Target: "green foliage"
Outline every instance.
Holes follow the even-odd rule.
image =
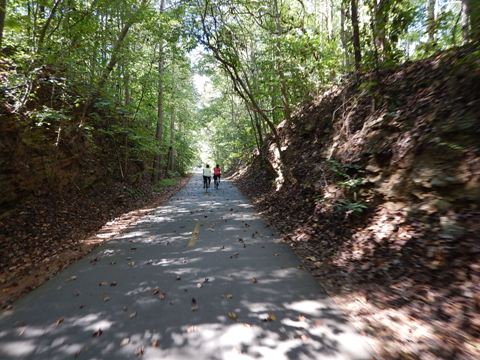
[[[145,195],[144,194],[141,190],[137,188],[128,187],[124,190],[129,194],[130,197],[134,199],[138,199]]]
[[[360,214],[367,210],[368,209],[368,205],[362,202],[356,201],[344,200],[340,202],[335,206],[335,207],[337,211],[355,214]]]
[[[156,184],[154,185],[153,190],[157,192],[159,192],[163,190],[164,188],[174,186],[177,184],[177,180],[173,178],[164,178]]]
[[[149,171],[155,155],[160,155],[162,173],[167,173],[167,156],[171,145],[175,155],[173,173],[184,174],[201,158],[220,164],[226,170],[241,158],[262,150],[274,126],[290,116],[296,106],[311,98],[319,89],[338,82],[354,68],[350,2],[345,0],[279,1],[226,0],[222,1],[169,2],[165,10],[160,12],[158,3],[144,0],[46,1],[8,0],[3,46],[11,71],[2,80],[1,90],[16,113],[25,113],[29,123],[44,131],[50,131],[46,138],[53,139],[66,124],[70,130],[81,128],[90,150],[102,155],[107,152],[116,176],[125,176],[124,171],[139,169],[129,163],[141,164]],[[435,19],[429,19],[425,0],[368,0],[359,3],[362,71],[395,65],[407,59],[424,57],[438,51],[467,41],[460,22],[463,17],[459,2],[448,2],[437,8]],[[362,182],[361,174],[350,165],[329,162],[341,186],[354,191]],[[196,93],[193,80],[195,72],[209,77],[211,86],[202,97]],[[163,118],[162,139],[156,140],[160,84],[162,89]],[[368,92],[375,90],[378,82],[363,82],[359,87]],[[160,57],[163,63],[163,73],[159,74]]]
[[[143,0],[62,1],[58,2],[50,1],[33,2],[24,0],[7,1],[7,21],[2,45],[6,47],[9,65],[16,70],[10,71],[2,88],[18,113],[26,111],[30,124],[52,132],[43,136],[52,139],[59,133],[59,142],[64,134],[59,128],[66,125],[73,129],[80,128],[94,158],[110,153],[108,168],[113,170],[118,177],[126,177],[125,171],[139,171],[140,167],[130,165],[142,163],[147,170],[155,154],[160,153],[163,161],[161,167],[165,170],[168,147],[174,146],[176,157],[174,173],[185,174],[197,156],[195,138],[197,124],[193,75],[188,53],[195,45],[195,41],[184,29],[186,6],[180,3],[171,3],[166,11],[160,12],[154,2]],[[155,140],[159,78],[157,70],[158,43],[162,43],[165,69],[162,79],[164,94],[164,110],[163,137],[160,142]],[[175,123],[170,132],[170,121]]]
[[[359,187],[359,186],[363,184],[364,180],[363,178],[349,178],[349,179],[339,182],[339,185],[342,187],[349,189],[355,189]]]
[[[32,120],[33,118],[35,126],[50,126],[55,123],[64,120],[68,120],[71,118],[62,111],[64,110],[56,110],[44,105],[37,109],[36,109],[30,113]]]
[[[363,183],[363,178],[358,176],[358,175],[363,173],[360,167],[354,164],[341,163],[333,159],[330,159],[326,161],[331,171],[335,174],[340,178],[339,185],[346,188],[353,189],[357,187]]]

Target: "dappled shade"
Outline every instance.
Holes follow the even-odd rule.
[[[4,359],[61,359],[66,357],[131,359],[135,353],[142,352],[145,359],[233,359],[237,358],[280,359],[369,359],[370,348],[365,338],[357,332],[306,271],[287,246],[280,243],[274,232],[258,218],[253,209],[230,183],[223,181],[220,189],[207,194],[201,190],[199,175],[168,204],[144,217],[114,241],[104,245],[18,302],[0,321],[0,351]],[[193,247],[187,247],[196,223],[202,225],[198,241]]]

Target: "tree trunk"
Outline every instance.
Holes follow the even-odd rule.
[[[123,72],[124,90],[124,105],[128,108],[131,102],[130,85],[130,77],[128,69],[125,65],[122,68]],[[124,138],[124,152],[125,150],[124,159],[124,172],[126,176],[128,173],[129,150],[128,141],[128,132],[126,132]],[[129,125],[128,121],[128,117],[124,115],[123,118],[123,126],[126,130]]]
[[[464,42],[468,41],[470,37],[469,32],[469,21],[468,17],[467,0],[462,0],[461,5],[461,17],[462,33]]]
[[[1,53],[3,38],[3,33],[6,15],[6,10],[7,0],[0,0],[0,51]]]
[[[388,54],[388,46],[386,37],[387,13],[386,15],[387,10],[384,8],[387,6],[387,2],[384,0],[373,0],[374,12],[372,18],[373,32],[372,34],[377,53],[380,57],[381,61],[385,60]],[[377,60],[379,58],[377,55]]]
[[[172,105],[170,122],[169,147],[169,154],[168,161],[167,170],[173,171],[174,169],[174,159],[175,137],[175,108],[173,103]]]
[[[468,19],[468,26],[469,30],[468,32],[469,36],[469,40],[476,41],[480,41],[480,2],[477,0],[463,0],[464,5]]]
[[[257,129],[258,135],[258,139],[260,147],[263,148],[264,141],[263,139],[263,135],[262,131],[261,124],[258,118],[258,114],[254,112],[254,116],[253,116],[256,129]]]
[[[377,21],[376,16],[371,16],[370,19],[370,26],[372,38],[372,44],[374,51],[374,67],[376,74],[378,74],[379,66],[379,56],[378,43],[379,45],[377,34]],[[376,9],[375,12],[376,14]]]
[[[154,158],[153,175],[153,181],[158,182],[161,176],[161,155],[163,139],[164,108],[164,88],[163,79],[164,69],[163,48],[162,44],[159,51],[158,72],[158,81],[157,104],[157,121],[155,139],[156,139],[158,148]]]
[[[324,0],[326,1],[325,5],[326,9],[326,22],[328,34],[328,38],[329,40],[333,39],[333,5],[332,0]]]
[[[351,0],[351,17],[353,32],[353,44],[354,48],[355,68],[358,76],[361,69],[361,63],[362,55],[361,57],[360,36],[359,26],[358,13],[358,0]]]
[[[428,35],[429,45],[433,47],[435,42],[435,10],[436,0],[427,0],[427,31]]]
[[[157,151],[154,158],[152,179],[154,183],[159,182],[161,175],[161,163],[162,159],[161,156],[163,137],[164,111],[164,54],[163,33],[159,46],[158,69],[158,82],[157,105],[157,122],[155,138],[158,146]],[[161,0],[160,7],[160,12],[163,12],[165,7],[165,0]]]
[[[258,130],[255,125],[254,120],[252,113],[250,109],[247,109],[251,123],[255,140],[256,146],[259,153],[261,154],[260,142],[258,136],[257,132]]]
[[[347,34],[345,26],[346,12],[345,5],[345,1],[341,0],[340,15],[340,37],[344,55],[344,64],[343,64],[346,69],[349,69],[350,65],[350,58],[348,50]]]
[[[277,0],[273,0],[273,11],[275,24],[276,34],[276,47],[275,61],[280,81],[280,89],[282,97],[282,101],[284,109],[284,115],[286,119],[290,119],[291,114],[291,110],[288,95],[288,91],[285,78],[283,71],[284,71],[282,62],[280,58],[281,54],[281,50],[279,45],[279,41],[282,33],[281,19]]]

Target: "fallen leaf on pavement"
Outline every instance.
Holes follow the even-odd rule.
[[[303,334],[300,336],[300,339],[304,342],[308,341],[310,339],[307,335]]]
[[[192,298],[191,303],[191,309],[192,311],[196,311],[198,310],[198,306],[197,302],[195,298]]]
[[[187,332],[190,333],[195,332],[197,330],[196,326],[190,325],[192,326],[190,326],[187,328]]]
[[[55,323],[56,325],[57,326],[58,326],[64,322],[64,318],[62,317],[58,319],[57,319]]]
[[[233,297],[233,295],[231,294],[227,294],[223,296],[227,299],[232,299]]]
[[[70,277],[67,281],[73,281],[77,279],[77,276],[74,275]]]
[[[135,355],[138,356],[143,356],[145,352],[144,346],[140,346],[135,352]]]
[[[132,319],[136,317],[137,313],[138,312],[133,312],[129,314],[129,318]]]
[[[152,339],[151,342],[151,346],[154,347],[159,347],[160,344],[158,339]]]
[[[106,302],[110,301],[111,298],[109,296],[105,296],[103,299],[104,302]]]
[[[108,284],[108,282],[107,281],[103,281],[98,284],[100,286],[107,286]]]
[[[165,300],[166,296],[166,293],[162,292],[160,292],[159,297],[160,300]]]
[[[275,314],[273,312],[269,312],[271,313],[268,313],[267,317],[261,320],[266,321],[275,321],[277,319]]]
[[[323,326],[323,322],[320,320],[315,320],[314,325],[313,323],[313,327],[315,327],[315,328]]]
[[[234,312],[228,312],[228,316],[231,320],[236,321],[237,321],[238,317],[238,315]]]
[[[99,329],[93,333],[92,336],[94,337],[98,337],[102,335],[103,333],[104,332],[100,329]]]
[[[122,340],[120,344],[120,346],[127,346],[125,345],[129,344],[130,340],[129,338],[126,338],[122,339]]]
[[[258,282],[256,278],[257,277],[252,277],[251,280],[252,283],[255,284]]]

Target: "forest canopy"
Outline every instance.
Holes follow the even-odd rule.
[[[184,173],[201,159],[218,162],[228,168],[237,160],[255,150],[260,153],[266,138],[271,137],[282,157],[275,128],[282,120],[290,118],[297,105],[308,100],[321,89],[367,72],[392,67],[406,61],[424,58],[438,51],[479,39],[479,3],[473,0],[271,0],[267,1],[235,0],[205,0],[183,1],[153,0],[1,0],[0,5],[0,47],[2,54],[2,92],[6,105],[2,111],[33,132],[32,141],[38,144],[49,143],[54,149],[81,143],[89,150],[108,147],[115,155],[108,168],[111,176],[127,178],[141,170],[156,181],[170,173]]]

